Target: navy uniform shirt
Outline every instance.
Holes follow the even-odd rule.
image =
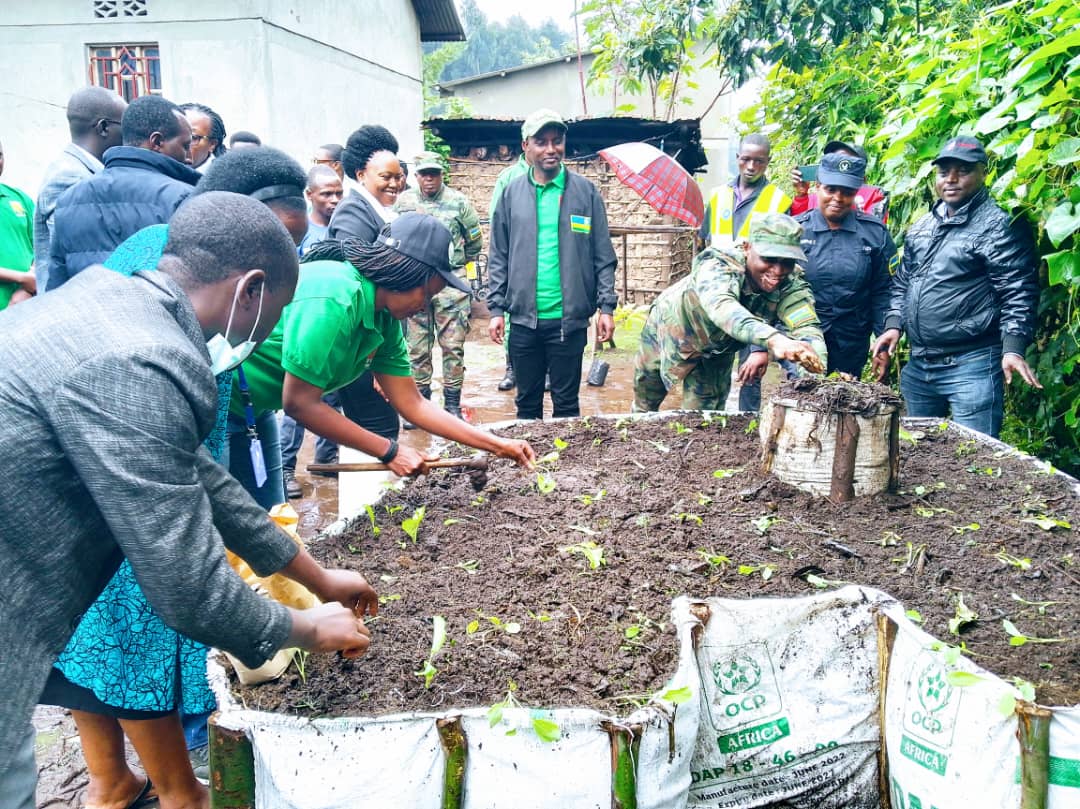
[[[866,361],[871,332],[881,335],[890,297],[891,275],[898,266],[897,249],[885,226],[875,217],[853,210],[844,219],[838,229],[832,231],[819,209],[814,209],[795,218],[805,228],[801,245],[808,258],[803,270],[814,294],[815,306],[828,347],[828,372],[836,370],[859,375]]]

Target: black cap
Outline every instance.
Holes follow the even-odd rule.
[[[868,160],[868,156],[865,148],[858,144],[837,140],[833,140],[826,144],[823,150],[823,155],[831,154],[843,150],[851,152],[864,160]]]
[[[471,293],[471,287],[453,272],[450,264],[451,246],[451,235],[447,227],[433,216],[417,212],[408,212],[402,214],[383,229],[375,241],[430,267],[443,277],[447,284],[462,292]]]
[[[981,143],[971,135],[959,135],[949,140],[942,148],[937,156],[931,163],[935,164],[944,160],[957,160],[970,163],[987,163],[988,157]]]
[[[822,158],[818,168],[817,181],[820,186],[836,186],[853,190],[857,190],[864,184],[866,164],[866,160],[862,158],[839,153],[828,153]]]

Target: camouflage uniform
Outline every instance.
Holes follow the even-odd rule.
[[[636,411],[657,410],[671,388],[681,381],[683,385],[683,406],[688,409],[723,409],[730,389],[733,359],[744,343],[765,347],[768,339],[779,332],[771,323],[783,322],[790,338],[805,340],[824,361],[827,352],[809,287],[798,268],[772,293],[756,292],[746,275],[746,258],[740,246],[722,249],[708,248],[696,258],[690,274],[666,290],[655,300],[641,334],[641,344],[635,360],[634,407]]]
[[[415,381],[420,388],[430,386],[433,374],[432,353],[436,339],[443,352],[443,389],[461,390],[465,374],[464,345],[470,326],[471,296],[448,287],[432,298],[427,310],[410,318],[407,333],[407,340]],[[482,236],[477,214],[464,194],[444,185],[433,197],[426,197],[417,189],[409,189],[400,195],[395,207],[399,212],[418,211],[432,215],[448,227],[451,233],[452,256],[451,263],[456,273],[463,276],[465,264],[476,259],[482,248]],[[420,171],[422,164],[415,168]]]

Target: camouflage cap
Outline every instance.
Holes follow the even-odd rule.
[[[535,111],[526,118],[522,126],[522,137],[523,141],[528,139],[534,136],[547,126],[556,126],[560,128],[565,132],[567,129],[567,125],[561,116],[556,112],[550,109],[543,108]]]
[[[419,172],[431,170],[445,171],[439,154],[431,151],[424,151],[419,153],[414,157],[413,166],[414,171]]]
[[[795,219],[785,214],[771,213],[752,216],[748,240],[760,257],[767,258],[782,258],[805,262],[807,258],[801,247],[802,227]]]

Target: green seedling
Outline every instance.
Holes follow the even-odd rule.
[[[780,521],[780,517],[770,514],[760,516],[750,523],[760,535],[764,536],[774,524]]]
[[[404,510],[404,506],[399,504],[400,505],[388,506],[383,506],[388,515],[392,516],[397,513]]]
[[[1046,644],[1067,642],[1068,638],[1043,638],[1028,636],[1023,633],[1010,621],[1006,619],[1002,621],[1002,625],[1005,631],[1009,636],[1009,644],[1016,647],[1023,646],[1027,644]]]
[[[545,495],[549,494],[555,490],[556,486],[556,482],[554,476],[538,472],[536,476],[536,485],[539,492]]]
[[[306,684],[306,664],[310,656],[310,652],[300,649],[293,649],[293,658],[297,671],[299,677],[302,683]]]
[[[655,695],[654,699],[672,704],[676,706],[689,702],[693,697],[693,692],[690,686],[684,686],[682,687],[669,689],[661,693]]]
[[[1045,615],[1049,607],[1063,603],[1064,602],[1050,601],[1041,602],[1033,601],[1029,601],[1021,597],[1015,593],[1011,593],[1011,598],[1015,601],[1026,606],[1035,608],[1039,615]]]
[[[718,568],[722,571],[732,564],[732,560],[728,556],[704,549],[702,549],[697,552],[709,566],[713,568]]]
[[[922,506],[917,506],[914,510],[918,516],[926,518],[931,518],[941,514],[953,514],[954,512],[946,508]]]
[[[480,565],[479,561],[475,559],[470,559],[457,563],[455,567],[464,571],[471,576],[477,573]]]
[[[805,581],[812,586],[818,589],[826,589],[830,587],[844,586],[846,582],[839,580],[831,580],[812,574],[805,575]]]
[[[956,457],[961,458],[966,456],[975,454],[978,449],[978,443],[974,440],[966,440],[959,443],[955,451]]]
[[[931,486],[921,485],[916,485],[911,491],[916,497],[923,497],[935,491],[939,491],[947,489],[947,484],[942,481],[938,481]]]
[[[918,625],[922,625],[924,621],[923,617],[919,611],[915,609],[909,609],[905,611],[905,615],[909,620]]]
[[[461,521],[460,519],[452,518],[446,518],[442,523],[444,527],[448,527],[460,523]]]
[[[697,500],[699,505],[706,507],[713,502],[713,498],[698,491],[697,496]]]
[[[920,431],[916,431],[912,432],[907,430],[901,426],[899,429],[899,439],[906,442],[910,443],[912,447],[915,447],[921,438],[925,437],[925,434]]]
[[[966,468],[967,472],[994,478],[1000,478],[1002,473],[1001,467],[981,467],[972,465]]]
[[[467,635],[472,635],[481,631],[481,620],[485,620],[496,630],[502,631],[508,634],[519,634],[522,628],[520,623],[512,621],[505,622],[497,616],[493,615],[486,615],[479,609],[475,611],[480,618],[470,621],[466,628]]]
[[[898,545],[899,543],[903,541],[902,537],[897,533],[891,530],[883,531],[879,544],[883,547],[889,547]]]
[[[545,623],[554,620],[553,616],[546,613],[535,613],[529,610],[528,613],[529,617],[541,623]]]
[[[606,489],[599,489],[595,495],[584,494],[580,495],[576,498],[586,506],[590,506],[594,503],[602,499],[606,494]]]
[[[412,516],[402,521],[401,526],[402,530],[408,535],[414,544],[417,540],[417,534],[426,512],[426,506],[421,506],[414,510]]]
[[[702,419],[701,428],[710,428],[714,423],[718,425],[719,429],[725,429],[727,425],[727,416],[720,414],[722,415],[707,415]]]
[[[665,443],[658,441],[650,440],[647,442],[651,445],[658,451],[665,454],[670,452],[670,448]]]
[[[669,425],[670,429],[673,429],[677,435],[685,435],[693,432],[692,428],[688,427],[678,420]]]
[[[561,438],[557,437],[553,440],[553,444],[557,450],[561,451],[566,449],[569,446],[567,441],[566,441]]]
[[[1060,560],[1062,564],[1066,566],[1071,568],[1074,564],[1074,553],[1069,553],[1062,556]]]
[[[963,600],[962,594],[957,594],[954,600],[955,613],[948,623],[948,629],[951,634],[958,635],[963,626],[978,620],[979,616],[976,612],[967,607]]]
[[[678,512],[672,515],[672,519],[682,524],[693,523],[700,526],[704,523],[702,517],[696,514],[687,512]]]
[[[538,459],[537,464],[554,464],[560,459],[560,455],[558,451],[551,451]]]
[[[766,582],[770,580],[778,568],[773,564],[760,564],[756,565],[738,565],[737,572],[739,575],[750,576],[760,572],[762,579]]]
[[[378,601],[380,605],[384,605],[388,603],[400,600],[404,597],[400,594],[386,594],[378,597]]]
[[[572,554],[579,554],[585,557],[588,562],[589,568],[595,570],[606,564],[603,547],[591,540],[588,540],[561,548],[560,551]]]
[[[557,724],[549,718],[550,714],[537,710],[529,712],[533,730],[542,741],[549,742],[558,741],[561,737],[561,730]],[[489,727],[493,728],[502,722],[506,709],[513,709],[523,707],[514,695],[517,690],[517,684],[511,680],[508,684],[508,689],[504,699],[493,704],[487,712]],[[506,731],[506,736],[512,736],[516,734],[515,728]]]
[[[1021,699],[1030,702],[1034,702],[1036,697],[1036,690],[1034,684],[1019,677],[1012,677],[1012,689],[999,700],[997,707],[998,713],[1005,717],[1010,717],[1015,713],[1017,699]]]
[[[994,554],[994,558],[1006,565],[1015,567],[1024,571],[1029,570],[1032,566],[1032,560],[1029,558],[1020,558],[1007,553],[1005,549],[1001,548],[998,552]]]
[[[600,532],[583,525],[570,525],[570,529],[578,532],[590,537],[597,536],[601,533]]]
[[[484,505],[486,502],[486,498],[482,495],[478,495],[471,500],[471,506],[478,507]]]
[[[713,477],[719,479],[725,479],[733,476],[743,471],[742,467],[737,469],[718,469],[713,472]]]
[[[1071,525],[1069,521],[1044,514],[1034,517],[1023,518],[1021,522],[1035,525],[1045,531],[1051,531],[1058,528],[1065,529],[1070,529]]]
[[[744,434],[750,435],[754,433],[758,428],[759,424],[758,419],[752,418],[749,422],[747,426],[744,430]]]
[[[896,557],[891,559],[892,563],[902,564],[900,573],[904,573],[913,567],[920,568],[925,561],[925,556],[927,549],[926,544],[922,544],[916,545],[909,541],[905,543],[906,549],[906,555],[903,557]]]
[[[420,671],[414,672],[414,675],[423,678],[425,689],[429,689],[439,670],[434,666],[433,661],[443,647],[446,641],[446,621],[444,617],[436,614],[433,618],[433,635],[429,654],[423,663]]]
[[[375,511],[372,505],[365,505],[365,510],[369,519],[373,536],[378,537],[381,533],[381,528],[377,525]]]
[[[972,532],[980,530],[981,527],[979,523],[973,522],[966,525],[960,526],[952,526],[952,530],[956,533],[961,535],[968,532]]]

